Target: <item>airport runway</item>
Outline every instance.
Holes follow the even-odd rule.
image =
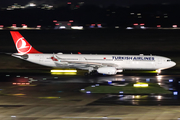
[[[159,84],[166,89],[170,89],[172,91],[179,91],[179,80],[180,76],[176,75],[145,76],[125,76],[121,74],[114,76],[97,76],[93,77],[77,76],[66,76],[46,74],[24,74],[20,73],[12,74],[6,74],[2,73],[4,74],[0,74],[1,79],[0,86],[0,119],[5,120],[67,120],[76,119],[80,120],[99,119],[107,119],[114,120],[112,119],[123,120],[142,120],[146,119],[153,120],[170,120],[168,119],[177,120],[180,116],[179,117],[180,110],[180,99],[178,95],[159,95],[154,94],[146,95],[137,95],[111,94],[94,94],[82,93],[80,90],[88,86],[95,85],[100,85],[108,83],[110,81],[117,84],[120,82],[130,82],[135,81],[144,82],[155,83]]]

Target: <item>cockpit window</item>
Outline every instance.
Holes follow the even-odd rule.
[[[167,60],[167,62],[170,62],[172,60]]]

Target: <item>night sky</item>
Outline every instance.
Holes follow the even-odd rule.
[[[65,3],[69,1],[75,4],[77,2],[83,2],[83,1],[87,4],[99,4],[107,6],[112,4],[124,6],[124,5],[128,5],[145,4],[156,4],[163,3],[167,4],[170,3],[174,4],[175,2],[175,4],[179,3],[180,5],[180,1],[178,0],[1,0],[0,3],[0,7],[6,7],[13,4],[13,3],[17,3],[21,5],[25,5],[30,2],[35,2],[37,4],[45,3],[50,4],[52,5],[57,4]]]

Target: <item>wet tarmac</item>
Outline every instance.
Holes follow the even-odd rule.
[[[149,76],[132,76],[134,75],[129,76],[120,74],[113,76],[98,76],[64,75],[38,74],[33,73],[29,74],[21,73],[1,73],[0,76],[1,80],[0,83],[0,119],[5,120],[68,120],[75,119],[82,120],[97,119],[101,119],[134,120],[139,119],[143,120],[148,117],[152,119],[160,120],[177,119],[179,118],[180,100],[179,94],[180,82],[180,76],[176,75],[161,75],[157,76],[153,75]],[[83,93],[80,90],[86,87],[98,84],[100,86],[105,84],[107,85],[110,83],[116,85],[123,83],[130,83],[132,82],[140,82],[155,83],[172,92],[172,94],[126,94],[122,93],[116,94],[108,94],[104,93],[99,94]]]
[[[127,83],[138,82],[155,83],[159,85],[165,89],[171,91],[172,94],[164,95],[159,95],[155,93],[147,94],[130,94],[130,95],[122,93],[116,94],[103,94],[106,96],[102,98],[89,104],[90,105],[113,105],[117,104],[122,105],[180,105],[180,76],[176,75],[162,75],[154,76],[156,75],[146,76],[128,76],[121,74],[120,74],[113,76],[93,76],[71,75],[62,75],[40,74],[35,74],[15,73],[11,74],[7,73],[7,74],[2,73],[0,74],[1,80],[1,88],[4,83],[8,89],[5,88],[3,91],[11,91],[16,91],[16,87],[18,90],[21,86],[25,86],[23,92],[26,92],[26,88],[30,89],[29,94],[30,92],[30,95],[32,90],[32,97],[33,95],[33,91],[39,90],[40,89],[44,89],[48,93],[61,93],[72,92],[81,93],[81,89],[85,88],[85,87],[98,84],[98,86],[103,85],[110,85],[117,86],[123,83],[123,84]],[[44,93],[41,90],[39,94]],[[12,89],[11,87],[13,87],[13,90]],[[10,87],[11,89],[8,88]]]

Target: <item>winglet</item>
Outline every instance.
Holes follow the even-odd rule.
[[[33,53],[42,53],[33,48],[21,34],[17,31],[10,31],[12,37],[14,41],[16,48],[19,54],[20,53],[24,54]]]

